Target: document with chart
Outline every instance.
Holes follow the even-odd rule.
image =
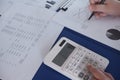
[[[67,2],[66,3],[62,3],[62,4],[58,9],[57,13],[53,19],[53,21],[54,21],[70,28],[79,32],[96,40],[101,42],[114,48],[118,50],[120,50],[120,24],[119,20],[120,22],[120,17],[106,16],[108,17],[102,17],[98,19],[93,16],[89,21],[88,18],[90,17],[91,13],[89,9],[89,4],[90,4],[89,0],[63,0]]]
[[[63,29],[58,26],[56,27],[58,28],[54,28],[55,26],[55,25],[51,27],[48,26],[49,22],[49,20],[53,17],[54,13],[37,7],[32,7],[24,5],[16,5],[18,6],[14,6],[4,15],[2,16],[3,20],[0,25],[1,25],[0,28],[0,80],[31,80],[34,75],[42,62],[43,59],[46,54],[44,53],[47,53],[54,42],[56,40],[52,40],[50,39],[55,39],[54,37],[56,36],[56,39],[58,35],[56,34],[61,31]],[[52,30],[55,29],[55,31]],[[59,29],[60,31],[58,31]]]

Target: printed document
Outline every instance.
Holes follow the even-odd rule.
[[[70,3],[72,4],[68,6],[68,10],[64,11],[65,10],[60,10],[55,16],[53,19],[53,21],[54,21],[70,28],[89,37],[107,45],[116,49],[120,51],[120,24],[119,20],[120,22],[120,17],[114,17],[110,16],[103,18],[103,17],[99,19],[97,19],[93,16],[89,21],[88,19],[91,14],[90,10],[88,8],[89,4],[89,0],[74,0],[74,2]]]
[[[13,1],[7,0],[0,0],[0,15],[1,15],[11,8],[13,5]]]
[[[31,80],[35,74],[40,65],[41,64],[44,57],[49,50],[59,34],[63,27],[59,26],[60,25],[53,26],[51,22],[50,24],[50,21],[54,14],[54,12],[48,11],[37,7],[33,7],[24,5],[18,5],[18,4],[12,8],[4,15],[2,16],[3,20],[0,25],[1,25],[0,28],[0,79],[5,80]],[[49,27],[48,25],[49,23]],[[53,30],[54,28],[54,32]]]

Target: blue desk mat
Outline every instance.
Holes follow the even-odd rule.
[[[110,62],[108,66],[105,71],[112,74],[112,75],[115,79],[116,80],[120,80],[120,51],[119,51],[108,46],[97,41],[85,36],[70,29],[65,27],[59,36],[55,43],[62,37],[66,37],[74,41],[79,44],[84,46],[85,47],[86,47],[91,50],[107,58],[107,60],[108,58]],[[42,64],[36,73],[32,80],[70,80],[70,79],[57,72],[44,64],[43,62]]]

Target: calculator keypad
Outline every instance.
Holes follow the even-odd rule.
[[[92,76],[92,74],[88,71],[86,66],[88,65],[86,64],[91,64],[92,65],[96,68],[98,68],[104,70],[108,64],[105,63],[105,58],[87,49],[83,47],[79,48],[79,49],[75,51],[75,53],[71,56],[70,57],[67,62],[64,66],[63,69],[69,73],[77,77],[82,79],[83,80],[90,80]]]

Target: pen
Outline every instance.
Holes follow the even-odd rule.
[[[92,12],[92,13],[88,19],[89,21],[95,13],[96,12]],[[95,3],[98,4],[104,4],[105,0],[101,0],[99,3]]]
[[[67,2],[67,4],[62,7],[62,10],[66,11],[73,2],[75,0],[69,0],[69,2]]]
[[[56,12],[59,12],[62,8],[64,5],[65,4],[70,0],[64,0],[60,5],[58,9],[57,8]]]

